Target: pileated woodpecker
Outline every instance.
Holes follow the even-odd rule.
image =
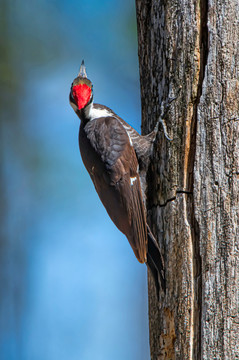
[[[159,293],[159,281],[163,290],[165,291],[165,282],[163,261],[158,244],[146,222],[146,213],[144,197],[144,176],[151,152],[156,133],[156,130],[146,136],[142,136],[108,107],[93,103],[93,86],[87,75],[83,60],[80,68],[80,72],[71,85],[70,98],[70,104],[80,119],[81,123],[79,133],[79,146],[83,162],[93,182],[97,192],[110,217],[119,230],[127,237],[136,257],[140,263],[146,263],[153,275],[157,291]]]

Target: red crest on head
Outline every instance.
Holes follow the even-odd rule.
[[[77,84],[79,85],[75,85],[72,90],[72,94],[75,100],[79,110],[85,107],[89,101],[91,96],[91,89],[88,85],[84,84]]]

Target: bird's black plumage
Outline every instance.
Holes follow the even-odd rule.
[[[123,126],[118,120],[113,117],[105,117],[92,120],[85,125],[81,125],[79,135],[79,144],[83,162],[90,175],[99,196],[113,222],[127,237],[134,252],[138,260],[142,263],[146,262],[147,246],[147,233],[145,213],[142,197],[138,168],[138,161],[134,150],[130,143],[129,137]]]

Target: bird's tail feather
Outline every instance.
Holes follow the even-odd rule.
[[[148,246],[147,261],[147,265],[151,272],[154,279],[155,284],[157,292],[158,295],[159,293],[159,281],[164,292],[166,291],[165,273],[164,270],[164,263],[162,255],[156,240],[153,235],[148,225],[147,224],[148,236]]]

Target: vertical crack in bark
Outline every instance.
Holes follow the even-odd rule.
[[[193,196],[189,196],[187,203],[189,211],[188,213],[191,226],[193,253],[193,266],[194,298],[193,321],[193,333],[194,337],[193,344],[193,359],[201,359],[201,325],[202,303],[202,262],[200,252],[200,246],[199,239],[200,241],[199,227],[195,216],[195,212]],[[189,160],[187,172],[188,176],[187,182],[191,191],[193,191],[194,183],[194,168],[196,148],[196,140],[198,117],[198,106],[200,101],[207,62],[208,54],[208,29],[207,25],[208,11],[208,0],[200,0],[200,31],[199,35],[200,57],[200,65],[196,100],[194,104],[191,125],[191,136],[190,143]]]

